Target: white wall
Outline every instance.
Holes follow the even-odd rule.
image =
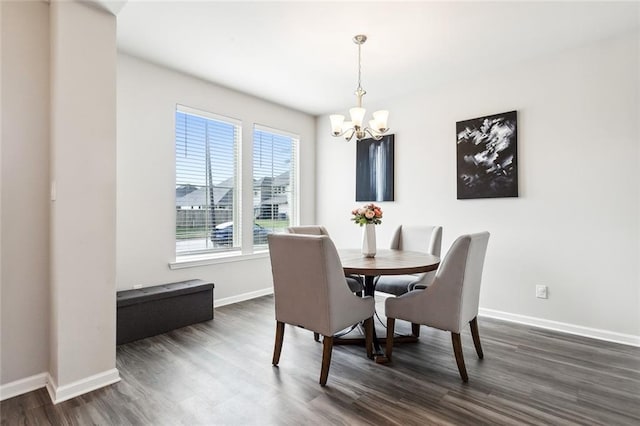
[[[2,2],[2,82],[1,209],[1,353],[0,400],[47,385],[55,402],[119,380],[115,364],[115,77],[116,66],[115,16],[76,2]],[[56,180],[57,198],[53,204],[50,200],[50,180]]]
[[[194,278],[212,281],[216,284],[214,296],[216,300],[236,297],[248,293],[269,289],[272,285],[269,261],[266,257],[256,259],[176,270],[170,270],[168,264],[175,259],[175,157],[174,122],[176,103],[242,120],[243,148],[249,148],[254,122],[300,135],[301,223],[312,223],[315,218],[315,167],[314,158],[315,120],[311,116],[289,109],[121,54],[118,60],[118,91],[117,204],[117,289],[130,289],[134,285],[148,286]],[[251,165],[251,150],[244,149],[243,162]],[[252,179],[245,166],[244,181]],[[244,194],[251,204],[252,194],[248,192]]]
[[[0,3],[1,15],[1,103],[2,135],[0,141],[1,163],[0,254],[1,270],[0,279],[1,311],[0,330],[0,383],[4,384],[48,371],[49,266],[49,205],[48,201],[49,151],[49,24],[48,5],[43,2],[4,2]]]
[[[370,112],[378,108],[390,109],[390,125],[395,133],[395,203],[382,203],[384,213],[383,225],[377,227],[379,244],[386,244],[394,227],[402,223],[438,224],[444,226],[443,253],[461,233],[487,230],[491,232],[480,303],[484,308],[640,337],[640,226],[640,159],[638,129],[639,107],[639,35],[635,33],[622,38],[605,41],[451,85],[437,92],[421,92],[375,105],[366,105]],[[517,109],[518,115],[519,198],[456,200],[456,170],[455,125],[458,121]],[[326,226],[339,246],[359,246],[360,230],[349,222],[350,210],[355,204],[355,143],[330,137],[328,117],[319,118],[317,132],[317,188],[318,222]],[[534,298],[535,284],[549,285],[549,300]],[[369,91],[385,89],[368,87]]]
[[[51,324],[50,371],[53,382],[48,384],[55,400],[67,398],[77,390],[88,391],[87,387],[103,385],[118,379],[115,363],[115,323],[116,319],[115,288],[116,184],[116,18],[109,13],[75,2],[54,1],[50,4],[51,48],[51,178],[56,184],[56,198],[51,205]],[[89,386],[86,378],[98,375]]]

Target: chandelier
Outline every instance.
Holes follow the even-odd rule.
[[[356,35],[353,39],[354,43],[358,45],[358,85],[355,92],[357,99],[357,106],[350,109],[349,112],[351,121],[344,121],[346,116],[337,114],[330,116],[332,131],[332,136],[337,137],[344,136],[347,141],[350,141],[355,134],[356,140],[364,139],[368,135],[376,140],[380,140],[389,129],[387,126],[388,115],[388,111],[384,110],[377,111],[373,113],[373,119],[369,121],[369,127],[363,125],[366,109],[362,107],[362,97],[367,93],[361,86],[361,46],[365,43],[367,39],[366,35]]]

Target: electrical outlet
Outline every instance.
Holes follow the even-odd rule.
[[[138,289],[142,288],[142,285],[140,284],[136,284],[138,285],[133,285],[133,289]]]
[[[536,297],[538,298],[547,299],[548,297],[548,287],[545,285],[536,285]]]

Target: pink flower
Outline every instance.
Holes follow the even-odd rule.
[[[365,216],[367,219],[371,219],[375,217],[375,215],[374,211],[370,210],[368,210],[365,212]]]

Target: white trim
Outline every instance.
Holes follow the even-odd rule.
[[[103,387],[113,384],[120,381],[120,378],[118,370],[114,368],[82,379],[63,386],[58,387],[52,377],[48,374],[47,386],[46,384],[47,390],[53,403],[56,404]]]
[[[45,372],[11,382],[6,384],[0,385],[0,401],[1,401],[20,395],[42,388],[46,386],[48,373]]]
[[[240,302],[260,297],[267,295],[273,294],[273,287],[267,288],[230,297],[214,300],[214,307],[219,307]]]
[[[479,308],[479,314],[480,316],[498,319],[511,322],[552,330],[596,339],[638,347],[640,347],[640,336],[638,336],[582,326],[550,320],[483,308]]]
[[[180,112],[185,114],[198,116],[202,118],[208,119],[234,125],[242,128],[242,120],[240,119],[213,113],[206,110],[195,108],[180,104],[176,104],[176,111]],[[174,130],[175,128],[175,122],[174,124]]]
[[[171,270],[195,267],[234,262],[265,258],[269,257],[269,252],[267,251],[250,254],[242,254],[239,252],[230,252],[225,255],[219,255],[215,257],[211,257],[211,254],[205,255],[195,255],[178,257],[175,262],[169,262],[169,267]]]
[[[253,123],[253,130],[256,130],[264,132],[276,134],[280,136],[287,137],[294,139],[299,142],[300,138],[300,135],[295,133],[275,128],[257,123]]]
[[[55,394],[56,394],[55,390],[56,386],[55,382],[51,376],[50,373],[47,374],[46,389],[50,397],[51,401],[55,403]]]

